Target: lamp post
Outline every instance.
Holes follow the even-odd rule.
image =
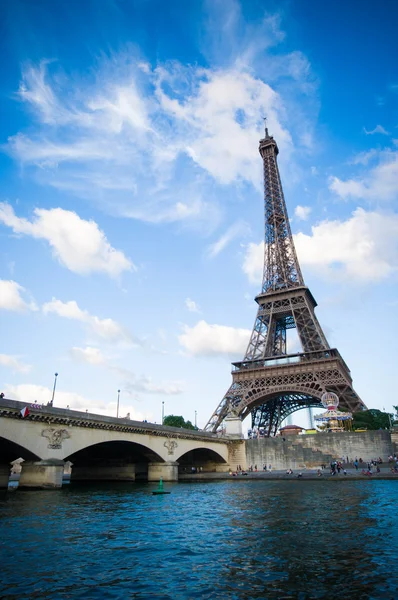
[[[195,429],[197,429],[197,412],[195,409]]]
[[[162,401],[162,424],[163,426],[164,418],[164,401]]]
[[[53,390],[52,394],[52,398],[50,404],[50,406],[53,406],[54,399],[56,387],[57,377],[58,377],[58,373],[56,371],[55,376]]]
[[[117,419],[119,416],[119,409],[120,393],[120,389],[118,389],[117,406]]]
[[[387,413],[389,421],[390,427],[390,429],[392,429],[392,425],[391,420],[390,413]],[[384,407],[383,406],[383,411],[386,412]]]

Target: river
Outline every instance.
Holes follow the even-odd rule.
[[[146,484],[126,484],[94,486],[66,486],[60,491],[18,491],[10,493],[0,503],[0,599],[147,599],[157,600],[196,599],[330,599],[396,599],[398,595],[398,519],[396,507],[397,486],[395,481],[230,481],[165,484],[171,495],[154,496],[149,492],[157,486]]]

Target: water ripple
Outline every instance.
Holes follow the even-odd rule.
[[[227,481],[211,483],[175,484],[167,486],[173,494],[166,496],[151,496],[151,485],[127,484],[81,487],[69,486],[57,492],[14,492],[0,506],[0,555],[1,567],[0,598],[5,600],[58,599],[154,599],[158,600],[225,599],[340,599],[396,599],[398,595],[395,561],[398,537],[395,504],[395,481],[347,482],[338,486],[327,482],[265,481],[242,485]]]

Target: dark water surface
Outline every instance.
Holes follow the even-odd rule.
[[[0,503],[0,599],[66,598],[107,599],[176,599],[323,598],[398,599],[398,550],[397,483],[390,481],[331,482],[321,481],[221,481],[166,485],[173,494],[153,497],[150,492],[156,485],[127,484],[80,487],[67,486],[58,491],[15,491]]]

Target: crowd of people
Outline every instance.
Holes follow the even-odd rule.
[[[324,463],[317,471],[317,476],[321,478],[328,469],[330,475],[335,476],[341,474],[345,476],[349,473],[348,468],[355,468],[356,473],[361,469],[360,475],[372,476],[375,473],[381,473],[380,465],[384,462],[381,457],[372,459],[368,461],[363,460],[361,456],[350,460],[347,455],[338,460],[332,460],[328,468]],[[247,476],[250,471],[256,473],[260,471],[268,472],[272,472],[272,465],[263,464],[262,470],[256,465],[250,465],[246,472],[239,464],[235,472],[230,471],[230,475],[235,477],[241,475]],[[390,471],[395,474],[398,474],[398,455],[395,454],[388,457],[388,461],[390,464]],[[304,476],[300,470],[297,474],[289,467],[284,474],[290,477],[295,475],[298,479]],[[282,475],[283,473],[278,474]]]

